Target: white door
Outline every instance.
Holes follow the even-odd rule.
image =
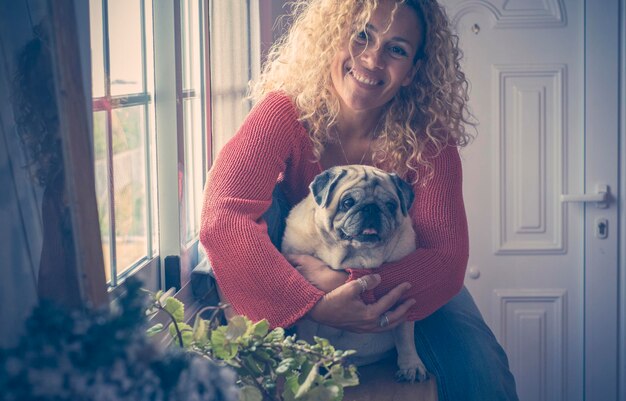
[[[464,191],[470,227],[470,260],[466,283],[488,323],[507,351],[522,401],[548,401],[617,400],[617,394],[617,218],[616,207],[618,156],[618,0],[443,0],[456,28],[464,54],[464,69],[471,83],[470,104],[480,123],[476,141],[462,152],[464,171]],[[592,195],[601,184],[609,185],[609,207],[597,208],[595,202],[562,202],[562,195]]]

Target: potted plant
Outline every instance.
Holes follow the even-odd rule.
[[[152,305],[147,312],[154,314],[161,311],[169,317],[169,325],[159,323],[149,328],[148,333],[152,335],[167,329],[178,346],[216,362],[232,368],[238,375],[237,383],[240,389],[240,400],[245,401],[315,401],[342,401],[344,387],[354,386],[359,383],[355,366],[347,363],[347,358],[355,352],[337,350],[325,339],[315,338],[314,345],[297,339],[295,335],[286,335],[284,328],[276,328],[270,331],[268,321],[253,322],[243,316],[233,316],[226,325],[219,325],[218,317],[225,305],[207,307],[197,313],[193,327],[184,322],[184,305],[178,300],[165,293],[159,292],[152,295]]]

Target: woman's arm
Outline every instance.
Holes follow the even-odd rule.
[[[255,320],[267,318],[272,326],[289,326],[309,311],[324,294],[305,280],[290,264],[271,243],[262,216],[271,203],[272,193],[280,174],[285,172],[288,162],[298,148],[297,133],[302,129],[291,101],[285,96],[274,94],[268,96],[253,109],[236,135],[223,149],[212,167],[205,190],[201,222],[200,239],[207,252],[221,290],[237,312]]]
[[[463,285],[465,271],[469,254],[469,243],[466,217],[462,194],[462,169],[457,147],[449,146],[431,160],[435,175],[423,185],[419,183],[414,186],[415,198],[410,213],[417,236],[418,249],[398,262],[388,263],[375,270],[351,270],[351,280],[373,272],[380,274],[383,282],[372,291],[368,291],[364,296],[369,301],[380,298],[397,285],[406,281],[412,285],[405,295],[418,301],[408,314],[409,319],[416,320],[425,318],[447,302],[460,291]],[[420,169],[421,175],[428,172],[424,169]]]

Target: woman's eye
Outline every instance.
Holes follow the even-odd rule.
[[[354,206],[355,202],[353,198],[349,197],[342,200],[341,205],[343,210],[347,210]]]
[[[393,55],[397,57],[405,57],[408,55],[407,51],[402,48],[403,47],[395,46],[391,46],[390,45],[389,50],[392,54]]]
[[[360,31],[362,32],[357,33],[355,37],[357,42],[362,43],[366,43],[368,40],[368,36],[366,32],[364,31]]]

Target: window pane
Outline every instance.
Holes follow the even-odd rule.
[[[109,34],[110,75],[111,85],[111,92],[113,96],[124,94],[143,92],[142,66],[142,56],[143,52],[141,31],[142,21],[140,0],[108,0]]]
[[[92,85],[93,97],[101,97],[105,95],[104,86],[104,69],[103,46],[103,34],[102,5],[102,0],[90,0],[90,19],[91,53],[92,79]]]
[[[152,0],[144,0],[144,29],[145,41],[144,45],[146,68],[145,67],[146,78],[145,83],[146,85],[145,92],[154,93],[154,75],[153,36],[153,9]]]
[[[203,139],[202,118],[201,108],[202,106],[201,98],[186,99],[183,105],[185,120],[184,119],[185,133],[185,161],[184,204],[186,217],[185,222],[184,239],[186,243],[194,239],[198,233],[200,217],[202,195],[204,182],[204,167],[203,158],[205,146]]]
[[[109,222],[110,216],[110,201],[108,187],[108,174],[107,159],[106,136],[107,129],[106,116],[106,111],[95,112],[93,120],[94,128],[94,148],[95,170],[95,182],[99,221],[105,267],[106,279],[108,283],[111,278],[110,237],[110,226]]]
[[[158,252],[156,215],[156,172],[152,170],[155,163],[155,148],[149,144],[154,140],[154,108],[152,104],[153,94],[152,21],[152,0],[89,0],[91,11],[93,82],[94,108],[94,142],[96,186],[107,282],[112,285],[117,285],[125,272],[152,257]],[[144,96],[131,96],[138,93]]]
[[[145,140],[145,105],[113,110],[112,117],[113,153],[115,221],[116,257],[117,274],[121,274],[138,260],[147,256],[146,181],[146,174],[147,156]]]
[[[248,0],[233,0],[231,1],[217,1],[211,2],[210,24],[211,28],[211,89],[213,132],[212,142],[214,156],[219,151],[225,142],[233,136],[250,109],[250,102],[245,99],[248,82],[251,76],[250,59],[251,50],[249,25]]]
[[[182,8],[182,29],[183,51],[183,88],[186,90],[200,90],[201,68],[202,64],[201,55],[201,46],[200,13],[198,0],[184,0],[181,2]]]

